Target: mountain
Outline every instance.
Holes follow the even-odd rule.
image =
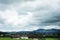
[[[60,29],[37,29],[39,30],[35,30],[34,32],[39,33],[50,33],[48,34],[53,33],[60,33]]]
[[[42,33],[47,34],[52,34],[53,33],[60,34],[60,29],[37,29],[39,30],[30,31],[26,31],[14,32],[0,32],[0,33],[7,34],[34,34],[36,33],[39,34],[37,33],[44,34]]]

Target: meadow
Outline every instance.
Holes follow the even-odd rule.
[[[3,38],[1,36],[0,40],[36,40],[31,38],[27,39],[22,39],[18,38],[20,39],[12,38],[5,38],[7,37]],[[40,40],[60,40],[60,38],[46,38],[44,39],[37,39]]]

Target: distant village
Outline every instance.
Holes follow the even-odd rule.
[[[17,38],[26,39],[30,38],[34,39],[32,38],[43,38],[47,37],[45,38],[49,37],[52,38],[50,37],[54,38],[55,37],[59,37],[60,39],[60,32],[59,34],[60,30],[56,29],[58,30],[54,29],[49,30],[51,29],[48,30],[40,29],[39,30],[31,31],[27,31],[15,32],[1,32],[0,30],[0,37],[4,37]]]

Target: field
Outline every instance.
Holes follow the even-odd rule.
[[[60,40],[60,38],[46,38],[46,40]]]
[[[29,38],[31,39],[20,39],[12,38],[14,39],[8,38],[0,38],[0,40],[36,40],[34,39]],[[60,38],[44,38],[46,39],[41,39],[44,40],[60,40]],[[41,40],[40,38],[39,40]]]

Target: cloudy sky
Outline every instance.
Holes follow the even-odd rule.
[[[30,31],[40,29],[54,29],[52,28],[56,29],[60,29],[60,0],[0,0],[0,31]]]

